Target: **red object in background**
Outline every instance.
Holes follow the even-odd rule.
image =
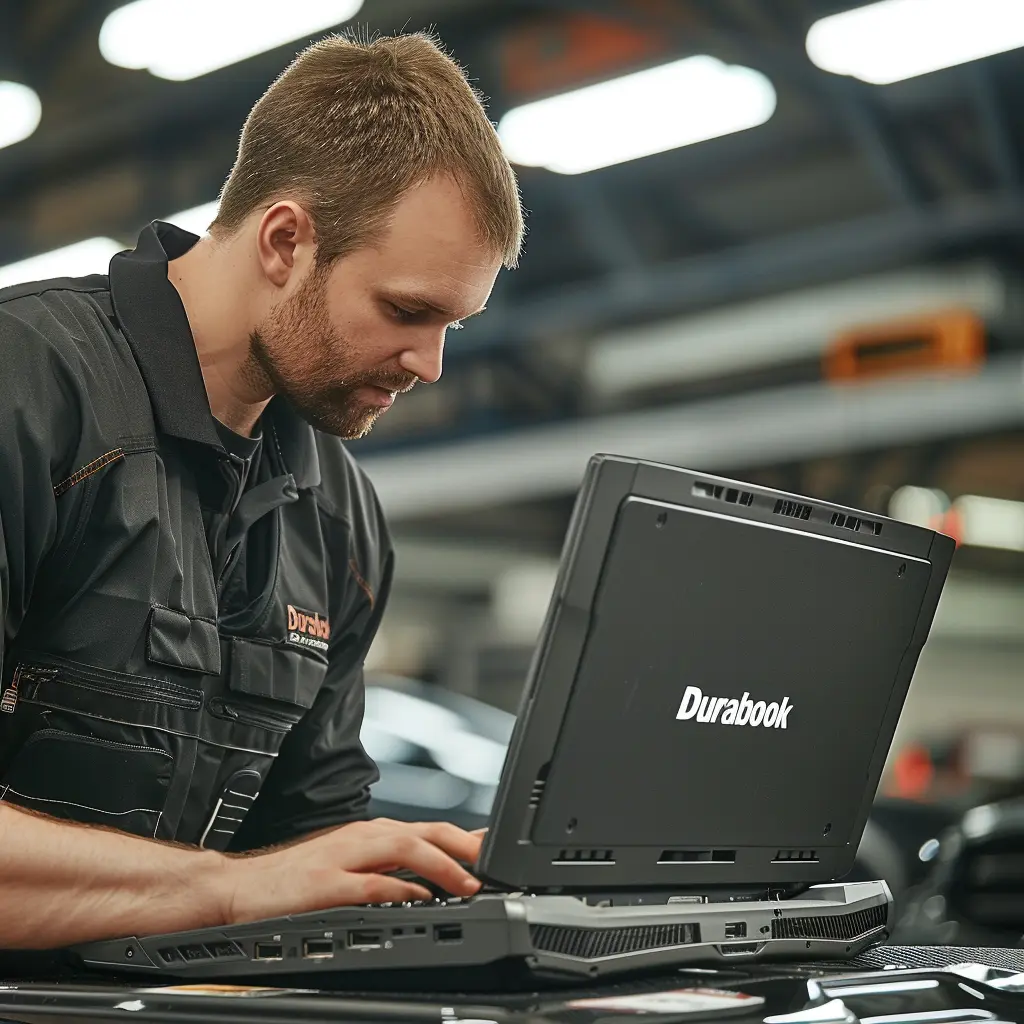
[[[927,749],[921,745],[909,744],[901,750],[894,761],[887,795],[899,798],[914,800],[924,799],[930,789],[935,777],[935,770],[931,755]]]
[[[559,92],[604,79],[656,62],[668,52],[670,32],[639,28],[626,21],[586,14],[550,15],[512,30],[501,41],[499,53],[503,89],[509,98],[517,102]]]
[[[963,526],[962,515],[955,507],[951,507],[943,514],[936,518],[934,522],[929,524],[932,529],[953,539],[958,548],[962,543],[963,535]]]

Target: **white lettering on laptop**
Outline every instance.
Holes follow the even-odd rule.
[[[749,693],[745,691],[740,699],[705,695],[697,686],[687,686],[676,716],[677,720],[695,719],[700,723],[711,723],[784,729],[788,728],[788,717],[793,708],[787,695],[780,702],[751,701]]]

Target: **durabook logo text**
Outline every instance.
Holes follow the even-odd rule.
[[[314,648],[325,653],[329,650],[330,626],[328,619],[317,613],[298,608],[289,604],[287,608],[287,644]]]
[[[749,698],[749,693],[744,692],[741,699],[704,695],[699,687],[687,686],[676,717],[680,720],[696,719],[700,723],[718,723],[724,725],[748,726],[787,729],[789,713],[794,709],[785,696],[781,703],[760,701],[752,702]]]

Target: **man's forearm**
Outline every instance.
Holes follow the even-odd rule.
[[[211,851],[201,851],[126,835],[118,832],[57,821],[0,802],[0,949],[47,949],[89,939],[112,938],[130,934],[149,934],[225,923],[228,858]]]

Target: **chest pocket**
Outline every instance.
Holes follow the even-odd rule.
[[[212,712],[223,711],[230,720],[287,733],[313,705],[326,677],[326,661],[280,645],[233,637],[230,646],[230,665],[222,707],[214,698]]]
[[[221,655],[218,636],[217,623],[212,619],[189,615],[177,610],[157,605],[152,608],[147,632],[146,657],[149,663],[207,674],[219,675],[221,671]]]

